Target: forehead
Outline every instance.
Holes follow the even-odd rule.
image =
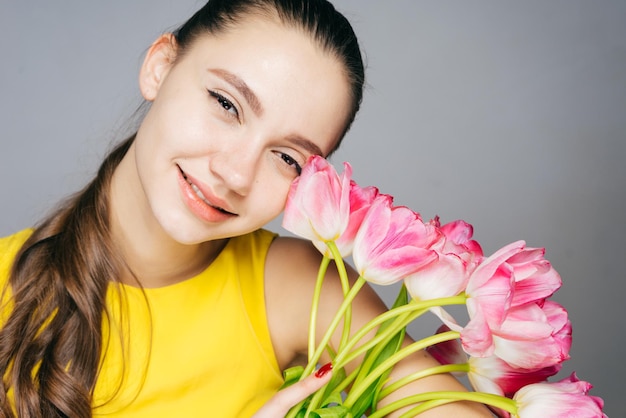
[[[242,80],[258,98],[264,110],[263,116],[269,122],[279,122],[285,130],[291,129],[305,130],[308,138],[319,142],[319,146],[326,154],[330,151],[343,132],[352,105],[350,86],[343,64],[337,57],[325,50],[303,29],[290,24],[285,24],[274,18],[252,15],[246,17],[222,32],[199,37],[187,51],[182,59],[193,61],[198,71],[212,73],[221,70],[234,74]]]

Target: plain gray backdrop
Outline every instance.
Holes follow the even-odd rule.
[[[515,240],[524,239],[531,246],[547,248],[546,256],[561,274],[565,286],[553,297],[569,310],[575,334],[571,356],[559,378],[575,370],[580,378],[594,383],[592,394],[604,397],[608,416],[626,418],[623,380],[626,375],[624,313],[626,244],[626,2],[622,0],[436,1],[377,1],[339,0],[334,3],[354,24],[366,59],[368,85],[361,113],[333,162],[350,161],[360,185],[374,185],[395,197],[395,202],[419,211],[427,219],[439,214],[444,223],[461,217],[475,226],[475,236],[488,254]],[[136,74],[145,50],[159,34],[178,25],[200,7],[201,0],[90,1],[2,0],[0,4],[0,141],[0,191],[1,203],[0,236],[31,225],[62,198],[90,180],[105,151],[125,132],[127,121],[140,102]],[[410,331],[417,336],[433,333],[438,323],[428,318],[413,325]],[[396,294],[393,289],[379,289],[388,303]],[[279,221],[269,226],[280,231]]]

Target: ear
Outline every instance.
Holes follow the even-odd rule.
[[[151,46],[148,51],[140,70],[139,77],[139,85],[142,96],[148,101],[153,101],[156,97],[162,83],[175,61],[177,48],[176,40],[172,34],[168,33],[160,36]]]

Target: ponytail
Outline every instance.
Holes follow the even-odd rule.
[[[105,301],[109,282],[118,279],[122,260],[112,241],[109,228],[109,189],[113,173],[134,140],[134,134],[115,148],[103,162],[95,178],[80,192],[68,200],[37,227],[18,253],[11,271],[7,290],[11,296],[2,298],[11,302],[11,313],[0,331],[0,374],[2,378],[0,396],[0,416],[39,417],[90,417],[92,413],[92,395],[100,366],[102,347],[102,320],[107,315]],[[12,390],[12,400],[7,394]]]

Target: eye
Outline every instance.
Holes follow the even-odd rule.
[[[212,90],[208,90],[209,94],[216,100],[217,104],[227,112],[229,116],[238,117],[239,113],[237,109],[231,101],[222,95]]]
[[[278,153],[279,157],[289,166],[293,167],[298,175],[300,175],[302,171],[302,167],[301,166],[294,158],[289,155],[285,153]]]

